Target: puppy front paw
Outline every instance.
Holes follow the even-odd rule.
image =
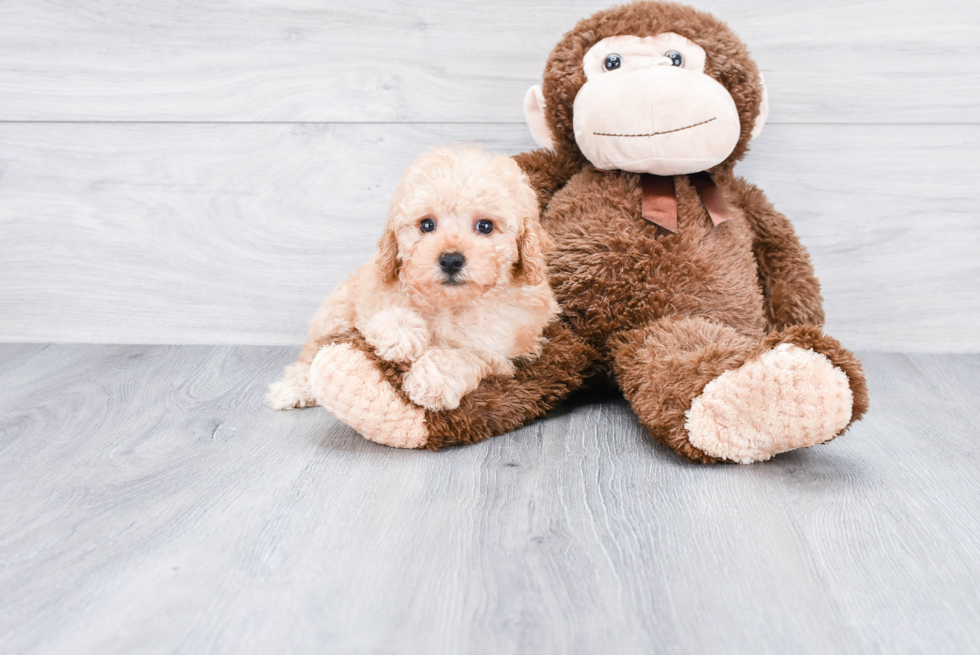
[[[428,329],[423,318],[417,313],[406,308],[394,307],[379,312],[370,318],[360,331],[381,359],[397,363],[414,361],[419,358],[428,346]]]
[[[457,409],[464,395],[475,388],[475,385],[469,384],[459,375],[457,369],[459,363],[445,352],[433,349],[427,352],[416,360],[409,371],[404,375],[402,389],[414,404],[436,411]]]

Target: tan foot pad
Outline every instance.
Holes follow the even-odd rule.
[[[709,455],[742,463],[766,460],[779,453],[828,441],[845,428],[851,417],[853,399],[847,376],[824,355],[789,344],[783,344],[736,369],[727,371],[707,385],[688,411],[686,426],[690,443]]]
[[[310,384],[318,403],[369,440],[385,445],[402,448],[421,448],[426,444],[428,434],[424,419],[424,410],[403,400],[368,357],[348,344],[338,344],[323,347],[314,359],[310,371]]]

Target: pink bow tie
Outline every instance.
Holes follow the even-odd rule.
[[[642,173],[641,177],[642,197],[642,217],[647,220],[676,234],[678,228],[677,203],[674,178]],[[690,181],[697,191],[702,203],[715,226],[731,218],[731,213],[720,191],[708,172],[700,172],[689,176]]]

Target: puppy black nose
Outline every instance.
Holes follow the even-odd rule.
[[[439,265],[442,271],[448,275],[451,276],[458,274],[463,267],[466,259],[462,253],[454,252],[442,253],[439,259]]]

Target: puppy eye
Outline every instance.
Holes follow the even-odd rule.
[[[622,59],[620,55],[614,53],[607,56],[604,61],[604,67],[607,71],[611,71],[620,68],[622,64]]]
[[[419,225],[421,233],[428,233],[434,231],[436,227],[435,221],[430,218],[426,218],[421,220]]]
[[[683,65],[683,58],[680,52],[672,51],[665,54],[665,56],[671,60],[673,66],[679,67]]]
[[[479,233],[484,234],[489,234],[493,231],[494,227],[492,221],[484,219],[481,220],[476,223],[476,229]]]

